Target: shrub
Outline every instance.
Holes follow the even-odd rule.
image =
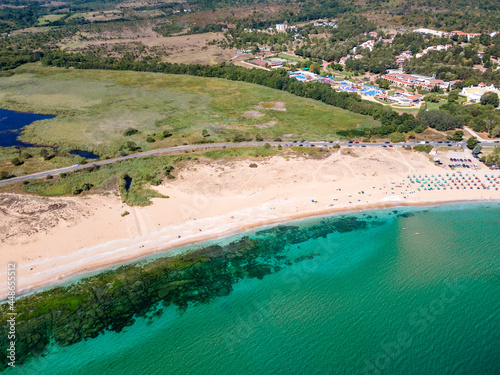
[[[432,149],[432,147],[433,146],[425,144],[427,145],[417,145],[413,147],[414,152],[415,151],[429,153]]]
[[[123,217],[129,215],[129,212],[128,211],[124,211],[121,215]]]
[[[162,134],[162,137],[165,138],[171,137],[173,135],[170,131],[166,130],[164,130]]]
[[[130,128],[132,127],[128,128],[124,131],[123,135],[126,136],[130,136],[135,134],[138,133],[138,130],[134,128]]]
[[[149,143],[154,143],[155,141],[155,139],[153,137],[149,136],[146,138],[146,141]]]
[[[8,179],[14,177],[13,175],[8,172],[4,171],[0,172],[0,180]]]
[[[24,162],[18,158],[16,157],[17,158],[13,158],[11,161],[11,162],[14,166],[18,166],[23,164]]]
[[[252,163],[248,166],[251,168],[256,168],[259,166],[257,165],[258,164]]]

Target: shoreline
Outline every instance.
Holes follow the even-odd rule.
[[[17,289],[18,295],[63,283],[71,279],[181,248],[242,233],[256,228],[287,223],[314,217],[328,216],[360,211],[415,206],[430,206],[466,203],[483,203],[500,201],[500,174],[483,171],[449,171],[430,163],[427,155],[402,150],[364,149],[349,150],[342,149],[322,159],[277,156],[256,160],[192,161],[178,168],[175,180],[166,180],[154,189],[167,198],[152,198],[152,205],[143,207],[131,207],[123,203],[118,195],[109,194],[51,198],[11,193],[0,193],[0,242],[2,249],[0,264],[0,278],[7,278],[7,263],[17,262]],[[0,283],[0,301],[7,296],[7,283]],[[250,168],[248,164],[256,162],[259,168]]]
[[[160,249],[156,248],[142,248],[145,250],[131,254],[123,254],[121,259],[117,261],[104,262],[97,266],[86,266],[74,272],[69,272],[63,276],[54,277],[44,282],[37,283],[16,291],[18,298],[68,283],[78,282],[78,279],[89,277],[95,274],[125,265],[135,263],[160,254],[164,256],[169,252],[196,245],[200,245],[206,242],[220,240],[232,236],[243,234],[252,230],[275,226],[288,224],[308,219],[335,216],[345,214],[351,214],[359,212],[377,210],[385,210],[404,207],[426,207],[433,208],[458,204],[467,204],[500,203],[500,199],[480,198],[482,199],[466,199],[433,201],[411,202],[384,202],[376,203],[359,207],[349,207],[335,208],[274,219],[266,222],[256,222],[248,225],[242,228],[226,230],[214,235],[199,236],[192,240],[185,241],[181,241],[177,244]],[[6,296],[0,296],[0,304],[6,302]],[[113,252],[118,252],[122,249],[117,249]]]

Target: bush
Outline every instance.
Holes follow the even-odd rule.
[[[8,179],[13,177],[15,176],[9,173],[10,172],[3,171],[1,172],[0,173],[0,180]]]
[[[165,138],[171,137],[173,135],[170,131],[166,130],[164,130],[162,134],[162,137]]]
[[[89,191],[93,186],[93,184],[87,183],[86,183],[82,185],[82,190],[85,191]]]
[[[258,164],[252,163],[248,166],[251,168],[256,168],[259,166],[257,165]]]
[[[24,162],[18,158],[16,157],[17,158],[13,158],[11,161],[11,162],[14,166],[18,166],[23,164]]]
[[[154,143],[155,141],[155,139],[153,137],[149,136],[148,136],[146,140],[148,143]]]
[[[246,139],[243,134],[236,134],[233,139],[233,142],[242,142],[246,141]]]
[[[413,147],[414,152],[415,151],[429,153],[432,149],[433,147],[431,145],[427,145],[428,144],[424,145],[417,145]]]
[[[389,137],[392,143],[396,143],[405,141],[405,136],[404,138],[403,134],[396,132],[389,134]]]
[[[129,212],[128,211],[124,211],[121,215],[123,217],[129,215]]]
[[[128,128],[124,131],[123,135],[126,136],[130,136],[135,134],[138,133],[138,130],[134,128]]]

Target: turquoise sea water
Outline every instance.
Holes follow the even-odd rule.
[[[404,209],[370,212],[383,224],[345,233],[333,233],[325,237],[290,246],[286,254],[301,260],[261,279],[246,279],[234,285],[232,293],[203,305],[191,306],[181,313],[173,306],[149,325],[143,318],[120,333],[107,332],[94,339],[63,348],[52,348],[51,353],[5,373],[12,374],[347,374],[500,374],[500,203]],[[307,227],[321,219],[312,219],[293,224]],[[364,219],[367,213],[351,214]]]

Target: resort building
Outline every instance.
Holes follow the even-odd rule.
[[[460,94],[467,98],[467,103],[471,104],[475,103],[479,103],[481,98],[485,93],[492,92],[497,93],[500,97],[500,91],[492,85],[491,86],[487,86],[483,84],[479,84],[478,86],[472,86],[463,88]]]
[[[412,31],[414,32],[422,34],[427,34],[439,37],[442,37],[448,35],[448,33],[446,32],[436,30],[425,28],[419,28]]]
[[[389,73],[381,76],[381,78],[390,82],[395,85],[400,87],[413,88],[420,87],[426,90],[431,90],[435,85],[442,89],[447,89],[451,85],[453,85],[454,81],[448,82],[430,77],[421,75],[413,74],[409,74],[391,71]]]
[[[276,24],[276,31],[279,32],[285,32],[287,31],[288,25],[286,24]]]
[[[456,30],[450,32],[450,35],[454,35],[467,37],[468,40],[470,40],[473,38],[481,36],[481,33],[467,33],[460,31]]]

